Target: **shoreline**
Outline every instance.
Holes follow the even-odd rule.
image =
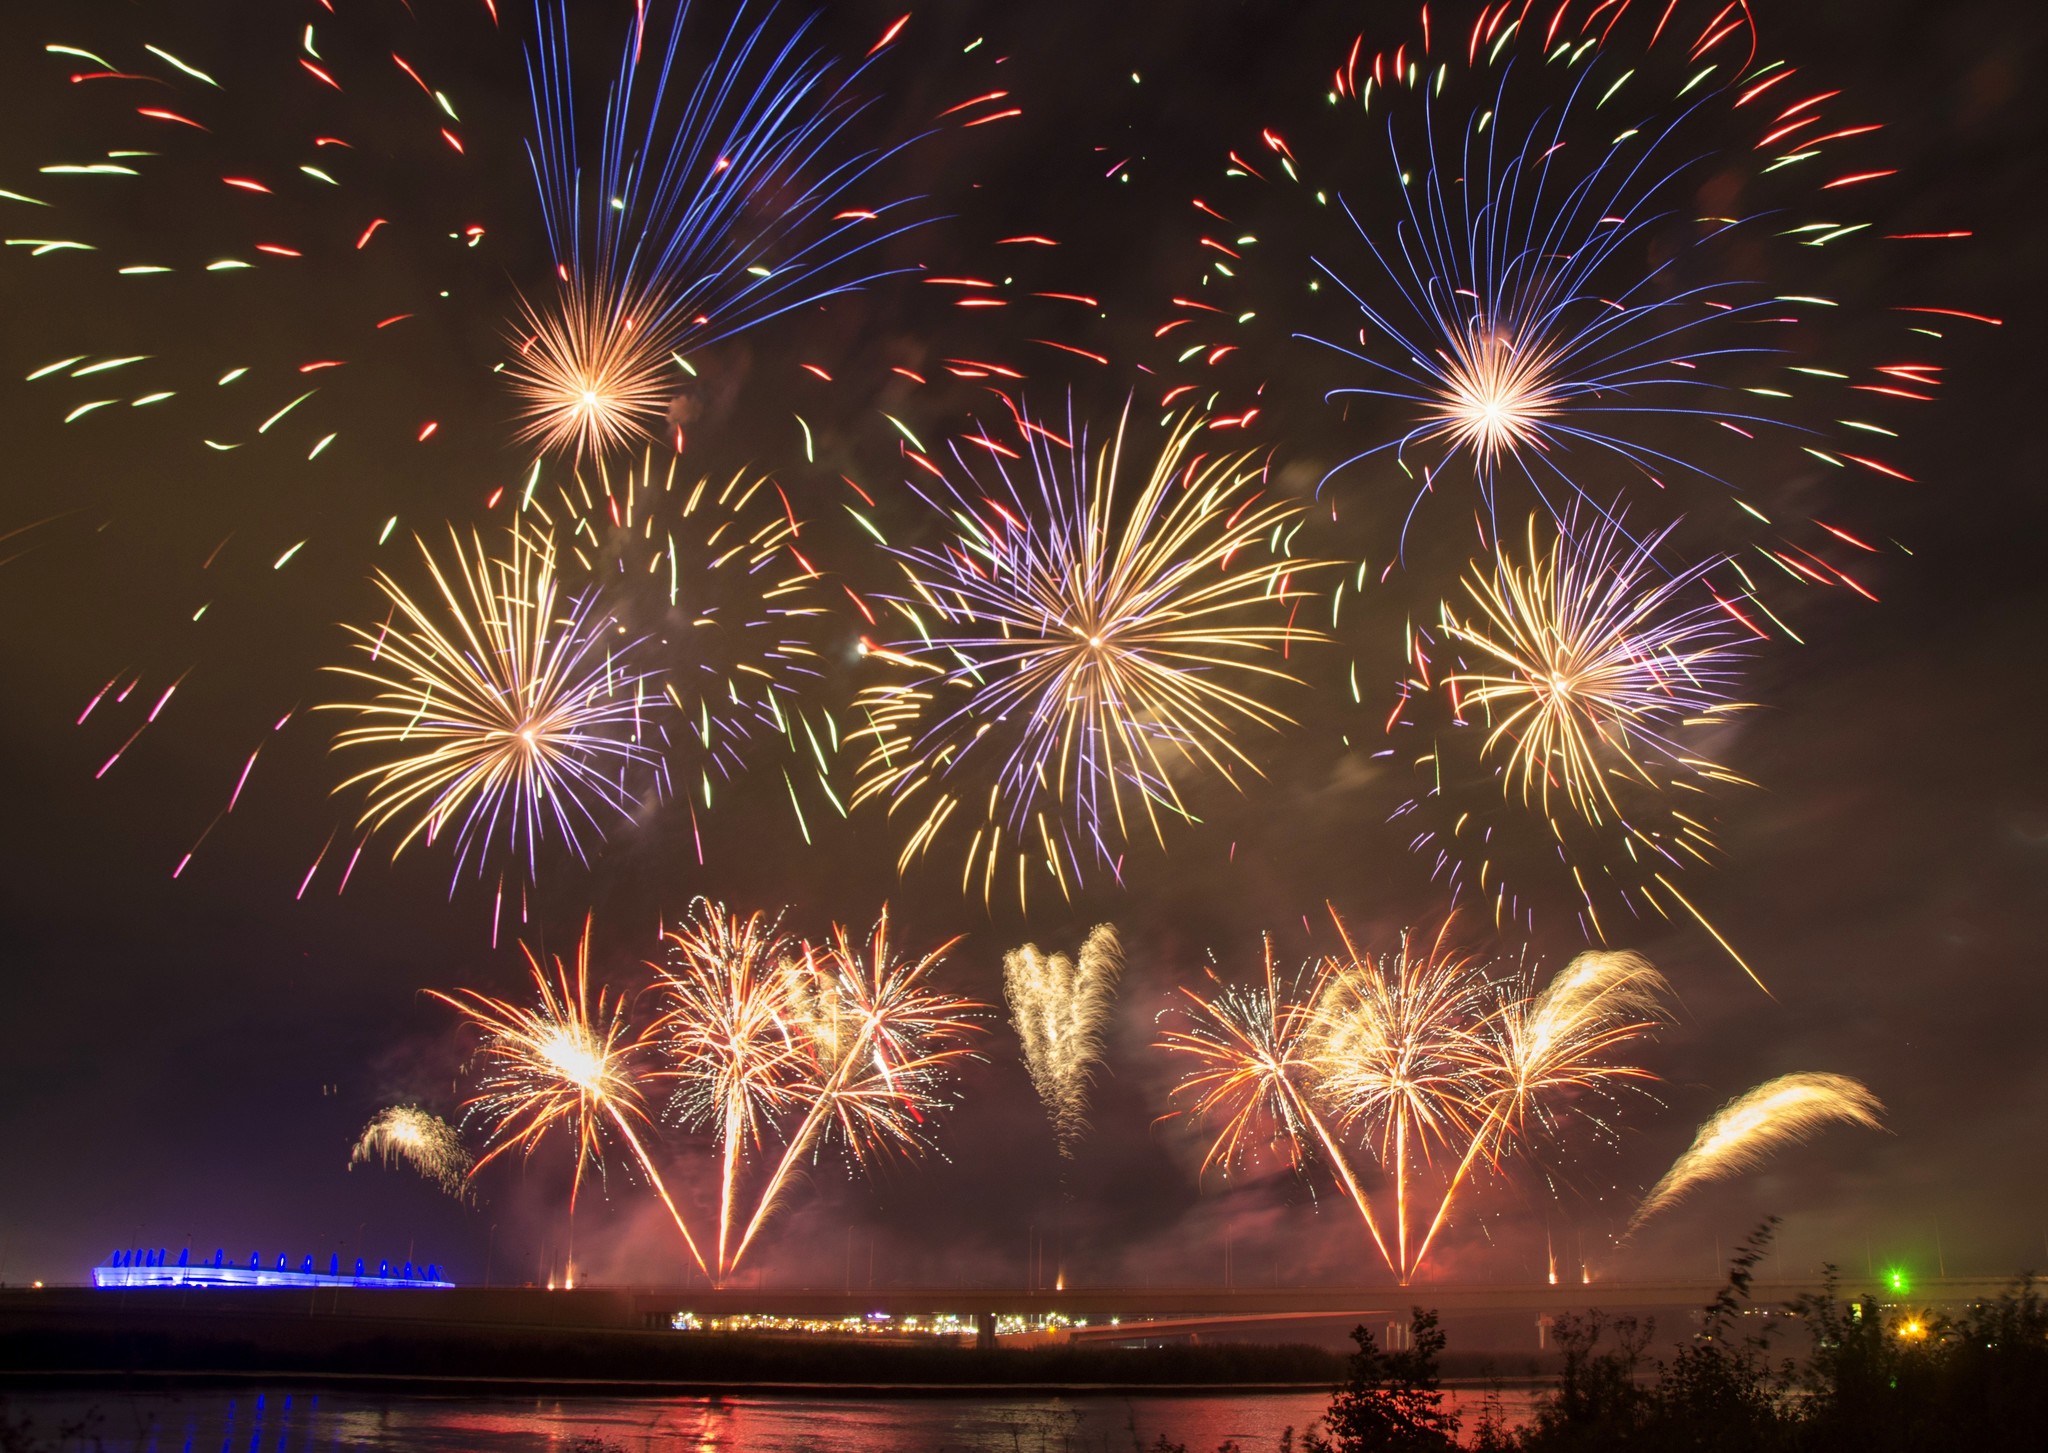
[[[630,1398],[749,1396],[907,1398],[1026,1396],[1249,1396],[1331,1392],[1328,1380],[1177,1383],[1109,1382],[868,1382],[833,1380],[738,1380],[599,1378],[325,1372],[290,1369],[263,1371],[228,1369],[0,1369],[0,1393],[112,1387],[133,1391],[164,1392],[253,1386],[363,1389],[405,1396],[503,1394]],[[1446,1377],[1441,1382],[1446,1392],[1523,1390],[1543,1385],[1541,1378]]]

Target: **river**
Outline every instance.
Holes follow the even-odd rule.
[[[1284,1428],[1303,1429],[1324,1411],[1328,1394],[1316,1391],[1214,1394],[986,1393],[872,1396],[766,1394],[640,1398],[532,1396],[454,1397],[277,1389],[256,1391],[18,1393],[6,1400],[12,1417],[35,1423],[29,1448],[136,1453],[620,1453],[743,1450],[747,1453],[1111,1453],[1152,1448],[1161,1436],[1193,1453],[1210,1453],[1229,1440],[1245,1453],[1279,1449]],[[1533,1394],[1513,1388],[1501,1394],[1504,1414],[1519,1422]],[[89,1418],[87,1435],[58,1440],[61,1427]],[[1469,1415],[1478,1409],[1479,1391],[1452,1395]]]

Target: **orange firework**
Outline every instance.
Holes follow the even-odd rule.
[[[559,956],[551,976],[539,958],[523,945],[539,1002],[531,1009],[467,989],[432,995],[456,1009],[482,1036],[478,1054],[482,1068],[478,1092],[465,1108],[486,1118],[489,1147],[470,1171],[472,1176],[510,1149],[529,1155],[554,1129],[565,1132],[576,1144],[570,1203],[571,1216],[586,1166],[599,1159],[605,1134],[616,1133],[626,1144],[668,1210],[700,1270],[706,1263],[634,1126],[651,1124],[632,1066],[647,1040],[630,1032],[623,999],[600,988],[593,1006],[589,980],[590,923],[586,921],[573,975]]]
[[[1416,1275],[1475,1166],[1499,1169],[1513,1152],[1532,1153],[1538,1130],[1557,1130],[1571,1098],[1647,1072],[1612,1061],[1613,1052],[1661,1022],[1665,981],[1640,955],[1596,952],[1581,954],[1539,991],[1525,979],[1493,980],[1485,962],[1450,949],[1451,919],[1430,938],[1404,932],[1397,951],[1376,956],[1360,952],[1339,920],[1335,922],[1344,949],[1286,988],[1275,974],[1268,944],[1263,987],[1226,987],[1209,999],[1188,990],[1190,1029],[1164,1034],[1159,1046],[1198,1061],[1175,1088],[1193,1119],[1221,1121],[1202,1165],[1232,1165],[1265,1147],[1300,1170],[1312,1154],[1326,1161],[1357,1207],[1381,1257],[1404,1285]],[[1360,1184],[1359,1159],[1370,1159],[1392,1183],[1393,1225],[1388,1237]],[[1417,1225],[1430,1193],[1437,1202],[1425,1229]],[[1440,1156],[1454,1163],[1447,1173],[1434,1172]]]

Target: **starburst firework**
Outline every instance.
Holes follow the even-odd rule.
[[[1257,693],[1292,679],[1283,664],[1293,643],[1315,635],[1294,626],[1295,579],[1318,565],[1272,549],[1300,508],[1266,498],[1264,473],[1244,456],[1200,453],[1201,421],[1185,417],[1169,430],[1141,488],[1126,502],[1118,490],[1129,419],[1092,458],[1070,419],[1065,438],[1019,414],[1018,449],[984,435],[998,479],[979,482],[956,443],[959,475],[926,500],[959,533],[941,546],[893,549],[909,589],[890,603],[919,634],[870,648],[869,654],[921,673],[912,680],[865,688],[859,699],[869,746],[853,801],[881,799],[913,823],[898,860],[901,870],[930,849],[955,818],[978,818],[964,856],[963,884],[991,897],[998,869],[1014,858],[1020,902],[1034,856],[1068,893],[1093,863],[1115,864],[1140,828],[1164,842],[1163,818],[1189,816],[1179,779],[1207,773],[1232,783],[1258,765],[1236,737],[1240,728],[1277,729],[1292,720]]]
[[[568,602],[562,598],[551,541],[517,528],[504,554],[494,557],[475,535],[467,548],[452,532],[454,562],[448,567],[420,545],[435,592],[419,598],[382,571],[375,581],[393,609],[384,628],[346,627],[368,661],[329,669],[372,688],[366,699],[322,704],[360,720],[335,738],[337,751],[371,750],[382,759],[344,780],[338,792],[368,783],[369,794],[358,824],[370,832],[401,824],[394,856],[419,837],[432,841],[452,822],[456,825],[456,875],[470,862],[481,872],[491,844],[499,835],[532,876],[542,839],[556,835],[581,859],[586,832],[602,832],[602,815],[626,816],[635,804],[628,778],[657,761],[641,737],[648,676],[628,666],[636,642],[617,639],[617,628],[590,592]]]

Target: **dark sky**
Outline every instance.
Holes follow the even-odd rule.
[[[422,1255],[467,1279],[542,1275],[566,1238],[562,1156],[499,1168],[464,1209],[404,1174],[344,1170],[348,1143],[372,1111],[405,1098],[453,1111],[459,1042],[423,987],[521,987],[511,927],[492,948],[490,885],[448,882],[444,854],[365,855],[340,897],[335,858],[294,898],[322,844],[352,845],[314,703],[344,645],[334,622],[374,615],[368,570],[405,561],[407,531],[494,522],[485,499],[524,476],[492,367],[515,295],[547,273],[519,143],[526,116],[514,17],[496,34],[461,0],[336,0],[339,9],[220,0],[21,0],[0,14],[0,186],[63,201],[46,213],[6,203],[6,236],[91,237],[108,253],[199,262],[287,232],[328,250],[236,280],[110,279],[106,262],[8,248],[0,380],[74,354],[152,356],[113,392],[207,389],[231,365],[281,378],[306,360],[347,357],[285,443],[217,455],[200,444],[268,411],[207,396],[60,423],[86,384],[0,383],[9,441],[0,553],[7,823],[0,903],[0,1280],[77,1280],[116,1244]],[[2043,652],[2040,282],[2043,20],[2017,0],[1939,6],[1761,3],[1763,50],[1795,60],[1889,126],[1880,225],[1972,228],[1971,240],[1828,264],[1848,351],[1889,348],[1882,306],[1908,297],[2004,318],[1942,342],[1943,397],[1914,415],[1895,456],[1918,483],[1813,485],[1823,506],[1894,549],[1870,567],[1879,606],[1836,593],[1799,603],[1805,645],[1761,653],[1731,763],[1760,787],[1721,803],[1726,864],[1687,885],[1772,988],[1766,998],[1695,929],[1647,924],[1626,939],[1670,973],[1684,1012],[1645,1057],[1663,1083],[1623,1107],[1619,1148],[1578,1147],[1553,1187],[1528,1176],[1479,1197],[1440,1258],[1442,1275],[1535,1276],[1546,1235],[1615,1274],[1697,1272],[1763,1214],[1784,1214],[1783,1256],[2004,1273],[2045,1257],[2048,820]],[[999,1016],[929,1159],[856,1180],[826,1168],[794,1198],[764,1261],[771,1279],[840,1278],[848,1255],[885,1282],[1017,1278],[1033,1227],[1052,1236],[1076,1278],[1215,1279],[1228,1233],[1244,1272],[1371,1278],[1354,1223],[1325,1187],[1269,1175],[1196,1186],[1192,1141],[1155,1121],[1172,1071],[1148,1045],[1169,992],[1207,958],[1249,975],[1262,930],[1298,959],[1326,900],[1375,940],[1444,912],[1442,896],[1386,818],[1406,789],[1341,739],[1385,715],[1385,696],[1353,712],[1341,681],[1347,655],[1382,692],[1400,675],[1400,615],[1456,575],[1453,556],[1414,563],[1289,703],[1302,728],[1261,745],[1268,780],[1201,804],[1208,821],[1066,906],[1044,893],[1027,916],[960,900],[944,863],[898,881],[886,826],[864,814],[797,836],[778,770],[724,787],[701,865],[673,811],[616,833],[589,869],[551,863],[524,935],[563,952],[594,912],[600,965],[622,984],[693,895],[777,909],[804,931],[868,922],[886,898],[908,945],[962,935],[949,982],[994,1001],[1002,952],[1025,939],[1071,951],[1094,921],[1116,921],[1131,958],[1088,1142],[1062,1167]],[[1200,236],[1186,203],[1261,126],[1310,115],[1362,16],[1392,45],[1408,23],[1382,7],[1201,4],[933,6],[915,17],[867,121],[887,137],[978,91],[1011,89],[1023,117],[942,136],[888,175],[942,216],[890,260],[1098,296],[1105,316],[963,314],[907,278],[770,325],[705,356],[731,403],[684,456],[689,469],[774,468],[829,570],[866,586],[879,563],[838,515],[849,473],[914,535],[886,410],[942,435],[1002,406],[965,382],[908,394],[886,371],[960,356],[1011,360],[1036,404],[1109,419],[1160,361],[1148,339]],[[1793,1069],[1855,1074],[1886,1100],[1891,1134],[1835,1133],[1668,1215],[1621,1257],[1604,1250],[1628,1206],[1725,1097]],[[619,1172],[577,1214],[577,1259],[596,1280],[668,1280],[681,1264],[644,1189]],[[72,86],[50,40],[140,67],[146,40],[217,74],[222,90]],[[136,143],[135,105],[203,106],[210,131],[146,132],[165,152],[138,180],[45,178],[36,169]],[[1319,403],[1275,397],[1276,479],[1302,489],[1342,454]],[[289,175],[315,133],[350,136],[348,185],[308,200],[225,191],[219,177]],[[1383,565],[1405,493],[1365,494],[1332,544]],[[416,88],[381,59],[399,49],[458,103],[463,157],[441,148]],[[862,0],[825,17],[826,42],[857,55],[897,12]],[[1555,965],[1581,946],[1567,903],[1540,910],[1528,950]],[[295,58],[308,19],[347,95],[308,83]],[[1113,359],[1106,369],[1017,341],[1042,326]],[[829,696],[857,683],[852,619],[837,623]],[[262,741],[243,801],[171,880]],[[1060,236],[1066,249],[1014,261],[994,240],[1026,231]],[[93,774],[188,667],[173,701],[103,778]],[[115,673],[143,680],[126,705],[75,718]],[[389,218],[389,249],[351,247],[364,214]],[[594,41],[629,7],[578,0]],[[409,335],[366,327],[426,299]],[[793,409],[818,429],[817,462],[803,459]],[[818,362],[840,381],[811,391],[795,364]],[[445,237],[473,220],[489,230],[475,250]]]

